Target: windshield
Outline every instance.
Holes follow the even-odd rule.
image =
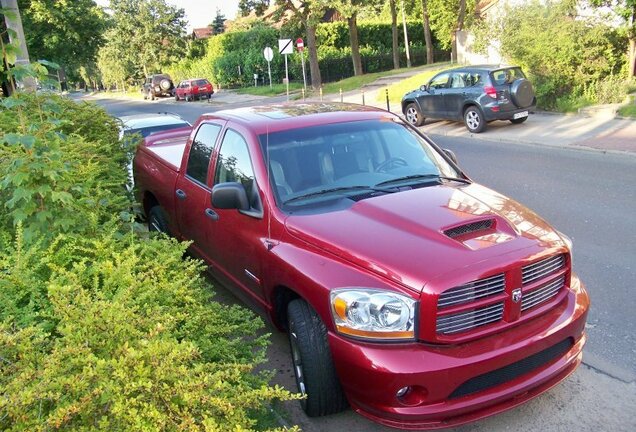
[[[463,177],[439,153],[420,136],[400,122],[383,119],[330,124],[260,135],[259,139],[270,170],[271,182],[277,196],[277,202],[286,207],[294,207],[342,198],[351,198],[361,194],[381,194],[395,192],[401,187],[407,188],[418,184],[436,182],[441,177]]]

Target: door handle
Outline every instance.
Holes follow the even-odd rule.
[[[209,208],[206,208],[204,212],[207,217],[215,221],[219,220],[219,216],[216,212]]]
[[[179,189],[178,188],[175,192],[177,197],[182,200],[186,198],[187,196],[187,195],[183,190]]]

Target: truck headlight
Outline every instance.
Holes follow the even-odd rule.
[[[333,290],[330,295],[331,303],[331,310],[337,331],[340,333],[361,338],[391,340],[415,340],[415,322],[417,302],[413,299],[404,295],[393,292],[376,289],[351,287]]]

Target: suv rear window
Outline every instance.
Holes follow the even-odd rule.
[[[519,67],[515,67],[511,68],[506,68],[493,71],[490,74],[493,84],[498,85],[508,84],[511,83],[517,79],[526,78],[524,74]]]

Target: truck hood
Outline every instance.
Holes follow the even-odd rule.
[[[418,292],[422,291],[427,282],[447,273],[497,256],[532,247],[541,249],[562,246],[562,240],[553,228],[533,212],[515,201],[485,187],[474,184],[454,186],[449,184],[427,187],[364,199],[344,210],[308,215],[290,215],[286,221],[286,229],[293,236],[370,271]]]

